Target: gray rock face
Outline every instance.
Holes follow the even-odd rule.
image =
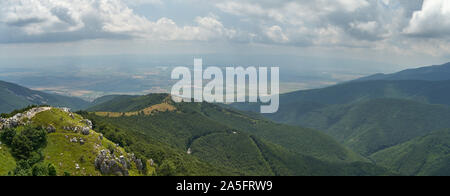
[[[75,143],[79,142],[78,141],[76,137],[75,137],[71,139],[70,138],[70,142]]]
[[[63,107],[59,109],[61,109],[61,110],[67,113],[70,113],[71,109],[66,107]]]
[[[83,127],[81,131],[82,134],[85,135],[89,135],[90,133],[90,128],[88,127]]]
[[[75,133],[80,133],[84,135],[89,135],[90,133],[90,128],[88,127],[75,126],[75,127],[68,126],[64,126],[63,129],[67,131],[73,131]]]
[[[2,119],[1,125],[2,123],[1,129],[6,129],[15,128],[20,125],[20,120],[22,115],[20,114],[16,114],[16,115],[10,118],[6,119]]]
[[[41,112],[46,111],[51,109],[51,107],[35,107],[37,108],[33,108],[23,113],[19,113],[14,115],[13,117],[5,119],[2,118],[1,120],[1,124],[0,129],[13,128],[15,128],[21,125],[26,124],[25,122],[30,119],[34,117],[37,114]]]
[[[140,171],[142,171],[144,168],[143,164],[141,159],[136,159],[135,164],[136,164],[136,168]]]
[[[143,163],[141,159],[137,159],[135,155],[133,154],[129,154],[129,156],[132,162],[133,161],[135,163],[136,167],[139,171],[141,171],[145,168],[144,167]]]
[[[152,159],[149,160],[151,166],[155,165],[154,164],[154,160]]]
[[[129,174],[128,169],[129,165],[128,162],[125,157],[121,156],[120,158],[117,158],[108,151],[110,150],[101,150],[95,160],[95,165],[96,169],[99,169],[102,174],[105,175],[109,175],[128,176]]]
[[[6,119],[0,118],[0,130],[2,130],[4,126],[4,124],[6,121]]]
[[[87,119],[83,119],[82,122],[91,129],[92,129],[93,125],[91,121]]]
[[[46,128],[48,134],[49,133],[55,133],[56,132],[56,128],[52,125],[50,125]]]

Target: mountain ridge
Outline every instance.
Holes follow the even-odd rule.
[[[50,105],[58,107],[67,107],[71,108],[75,110],[82,109],[89,106],[90,103],[79,98],[62,96],[62,95],[53,94],[32,90],[22,86],[8,82],[0,81],[0,113],[8,113],[14,110],[18,109],[23,108],[30,105]]]
[[[450,62],[440,65],[435,65],[417,68],[412,69],[408,69],[398,72],[390,74],[384,74],[380,73],[365,77],[360,78],[355,80],[356,81],[379,80],[424,80],[431,81],[450,80]]]
[[[115,107],[111,108],[108,102],[86,114],[96,122],[100,122],[114,126],[125,131],[133,131],[141,133],[180,150],[185,150],[186,154],[217,165],[241,171],[243,175],[325,175],[339,175],[339,170],[348,171],[347,175],[370,175],[370,171],[388,174],[388,170],[374,165],[368,160],[342,147],[330,137],[315,131],[275,124],[261,118],[250,117],[240,112],[223,108],[214,104],[202,103],[175,103],[168,101],[177,109],[173,111],[158,111],[149,115],[142,113],[135,115],[126,115],[130,107],[138,110],[159,103],[153,100],[169,100],[167,94],[157,94],[138,97],[128,97],[130,105],[114,104],[123,101],[123,97],[110,101],[111,105],[116,106],[122,105],[124,107]],[[103,115],[97,115],[99,111],[122,111],[122,115],[107,116]],[[274,140],[275,136],[279,140]]]

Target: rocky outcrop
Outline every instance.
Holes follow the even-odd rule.
[[[129,154],[128,155],[133,162],[135,163],[136,167],[139,171],[141,171],[145,168],[144,167],[142,160],[137,158],[136,157],[133,153]]]
[[[78,141],[79,140],[75,137],[73,138],[71,138],[70,141],[72,143],[77,143]]]
[[[105,149],[106,150],[101,150],[95,160],[95,167],[104,175],[128,176],[129,174],[128,170],[130,166],[128,160],[123,156],[117,157],[113,154],[110,153],[110,151]]]
[[[80,133],[84,135],[89,135],[90,133],[90,128],[88,127],[75,126],[73,127],[69,126],[65,126],[62,128],[66,131],[73,131],[75,133]]]
[[[8,129],[15,128],[22,124],[21,120],[23,115],[20,113],[18,114],[17,114],[10,118],[5,119],[1,120],[3,121],[2,123],[2,127],[0,128],[4,129]]]
[[[55,133],[56,132],[56,128],[52,125],[50,125],[46,128],[48,134],[49,133]]]
[[[26,121],[32,118],[37,114],[51,109],[51,107],[35,107],[37,108],[33,108],[23,113],[18,113],[13,116],[13,117],[0,120],[1,124],[0,129],[15,128],[21,125],[27,124],[26,123]]]
[[[83,119],[81,122],[85,124],[89,129],[92,129],[93,128],[93,124],[90,120],[86,119]]]
[[[88,127],[83,127],[81,131],[81,134],[85,135],[89,135],[90,133],[90,128]]]

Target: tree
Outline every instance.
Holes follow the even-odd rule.
[[[32,175],[35,176],[48,176],[49,172],[48,167],[44,164],[35,164],[32,168]]]
[[[16,134],[16,131],[13,129],[6,129],[2,132],[0,132],[0,140],[7,145],[11,145],[13,139]]]
[[[16,176],[31,176],[32,174],[29,163],[25,160],[19,160],[16,165],[16,167],[13,172],[13,175]]]
[[[32,143],[27,137],[22,134],[19,134],[14,137],[11,144],[11,149],[13,156],[17,157],[19,159],[27,159],[30,157],[32,150],[33,152],[33,147]]]
[[[71,174],[69,172],[65,171],[64,174],[64,176],[71,176]]]
[[[57,176],[57,173],[55,168],[53,164],[49,163],[51,164],[48,164],[48,175],[51,176]]]
[[[32,143],[32,147],[35,149],[37,149],[45,146],[47,142],[47,132],[43,129],[40,127],[27,127],[20,133],[26,136]]]
[[[174,176],[176,172],[175,171],[176,166],[175,165],[172,161],[168,160],[164,160],[160,167],[158,169],[158,175],[163,176]]]

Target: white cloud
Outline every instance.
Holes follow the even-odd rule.
[[[162,5],[165,3],[161,0],[129,0],[125,1],[128,5],[135,6],[143,5],[147,4],[156,5]]]
[[[290,40],[289,39],[284,33],[281,27],[276,25],[271,27],[266,30],[266,36],[274,42],[279,43],[286,43]]]
[[[450,1],[446,0],[425,0],[421,10],[414,12],[408,27],[404,29],[404,33],[415,36],[428,37],[439,37],[446,36],[450,35]]]
[[[409,50],[419,51],[422,46],[433,54],[440,55],[448,51],[450,28],[450,0],[425,0],[422,7],[422,0],[298,0],[183,0],[185,1],[173,0],[169,3],[161,0],[0,0],[0,43],[59,42],[67,42],[96,39],[130,39],[167,42],[186,41],[193,43],[212,41],[221,41],[240,44],[254,43],[267,45],[276,44],[291,47],[353,48],[381,50],[394,50],[400,53]],[[166,12],[176,8],[177,12]],[[138,6],[148,4],[157,6]]]
[[[143,38],[157,40],[192,40],[231,39],[236,34],[236,30],[225,28],[221,22],[215,17],[197,17],[192,25],[179,26],[172,19],[164,17],[153,21],[137,14],[121,0],[80,0],[76,1],[44,0],[40,1],[32,0],[5,0],[0,2],[0,24],[9,29],[16,35],[8,35],[3,38],[12,37],[17,40],[0,40],[1,41],[19,42],[22,40],[38,39],[34,41],[52,41],[53,38],[46,39],[46,35],[55,37],[56,32],[62,41],[66,35],[68,40],[79,39],[101,38],[106,35],[111,36]],[[157,3],[158,1],[132,1],[135,3]]]
[[[360,31],[362,31],[370,33],[375,33],[378,27],[378,25],[376,21],[370,21],[366,22],[354,22],[350,23],[350,27],[356,29]]]

